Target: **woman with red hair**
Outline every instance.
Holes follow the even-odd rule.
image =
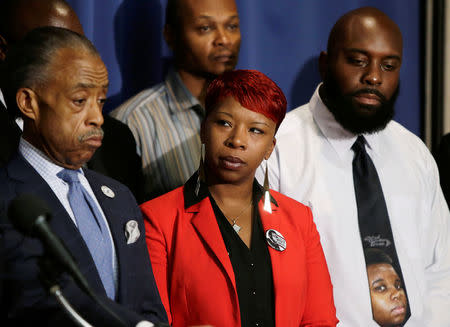
[[[156,282],[170,322],[174,327],[207,324],[218,327],[241,326],[297,327],[302,326],[335,326],[337,322],[330,279],[317,231],[309,208],[268,188],[268,180],[262,188],[254,178],[256,169],[264,159],[268,159],[275,145],[275,132],[286,114],[286,100],[280,88],[264,74],[250,70],[237,70],[224,74],[213,81],[208,88],[205,103],[206,115],[201,128],[201,137],[204,154],[198,171],[182,187],[141,205],[146,225],[146,238]]]

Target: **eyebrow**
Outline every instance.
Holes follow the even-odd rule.
[[[87,83],[79,83],[75,85],[74,89],[79,88],[95,88],[99,87],[97,84]],[[107,88],[109,87],[109,83],[100,86],[102,88]]]
[[[256,124],[267,125],[265,126],[270,127],[267,123],[263,122],[260,122],[256,121],[251,123],[252,124]]]
[[[198,19],[210,19],[214,18],[213,16],[205,15],[201,15],[196,18]],[[225,19],[230,20],[235,18],[239,18],[239,16],[237,15],[232,15],[234,16],[230,16]]]
[[[368,56],[370,55],[369,52],[362,49],[354,48],[346,48],[348,49],[344,49],[344,51],[349,52],[355,52],[363,54]],[[384,57],[387,59],[395,59],[401,61],[401,57],[397,55],[389,55]]]
[[[251,124],[258,124],[265,125],[269,127],[271,127],[266,123],[265,122],[253,121],[255,122],[251,122]],[[227,112],[217,111],[217,113],[225,114],[226,115],[232,118],[233,118],[232,114],[231,114]]]
[[[379,282],[384,281],[384,279],[382,278],[380,278],[372,282],[372,286],[373,285]]]
[[[226,115],[230,117],[233,117],[232,114],[231,114],[227,112],[217,111],[217,113],[225,114]]]

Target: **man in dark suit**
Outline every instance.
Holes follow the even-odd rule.
[[[6,213],[12,199],[23,192],[35,194],[48,204],[53,214],[50,224],[52,229],[65,243],[77,262],[81,271],[100,298],[130,327],[143,320],[158,322],[167,319],[160,300],[152,272],[146,247],[143,221],[134,197],[124,185],[82,167],[89,160],[102,142],[103,132],[101,127],[103,123],[102,109],[108,86],[108,73],[96,49],[85,37],[63,28],[43,27],[34,30],[12,48],[5,61],[1,87],[8,107],[19,111],[24,121],[24,127],[18,150],[4,168],[0,169],[0,252],[3,270],[0,289],[0,326],[71,326],[71,321],[39,281],[38,259],[44,253],[40,241],[21,235],[12,228]],[[92,301],[66,274],[62,274],[59,283],[63,293],[76,310],[90,323],[96,326],[112,326],[117,325],[108,314]]]
[[[437,164],[439,169],[440,179],[440,184],[444,195],[448,205],[450,206],[450,133],[443,135],[438,150],[435,155]]]
[[[75,12],[64,0],[1,0],[0,5],[0,62],[6,58],[8,47],[21,39],[32,29],[43,26],[53,26],[66,28],[83,35],[83,29]],[[138,201],[142,201],[143,188],[141,162],[136,152],[136,144],[130,129],[123,123],[105,114],[103,128],[105,134],[102,145],[86,164],[87,167],[119,181],[127,186],[133,193]],[[5,136],[0,139],[0,168],[5,163],[17,147],[20,131],[12,118],[17,115],[11,108],[8,112],[11,118],[8,118],[7,112],[0,102],[0,126],[5,125],[5,128],[0,128],[0,136]]]

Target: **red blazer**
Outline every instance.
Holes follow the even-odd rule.
[[[187,185],[141,205],[146,228],[146,239],[154,274],[163,304],[167,312],[169,322],[175,327],[210,324],[216,327],[240,326],[240,313],[233,269],[208,196],[199,202],[185,208],[185,197],[183,192]],[[270,191],[277,204],[272,203],[272,215],[262,210],[263,200],[259,204],[259,211],[264,230],[275,229],[283,235],[286,241],[286,249],[281,252],[269,247],[272,266],[275,302],[275,321],[277,327],[320,326],[336,326],[337,322],[332,293],[332,286],[318,234],[309,208],[275,191]]]

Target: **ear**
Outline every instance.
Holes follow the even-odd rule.
[[[5,39],[1,34],[0,37],[0,61],[4,61],[6,57],[6,53],[7,51],[8,45]]]
[[[172,51],[173,53],[174,49],[175,39],[175,34],[172,27],[166,24],[164,27],[163,31],[163,35],[166,42],[169,47]]]
[[[39,116],[39,107],[38,98],[35,92],[28,88],[22,88],[17,91],[16,96],[16,102],[19,109],[24,116],[32,120],[36,120]]]
[[[319,60],[319,71],[322,81],[326,80],[326,76],[328,69],[328,56],[327,52],[323,51],[320,53]]]
[[[265,160],[268,160],[275,147],[276,143],[276,138],[274,137],[270,146],[270,147],[266,153],[266,155],[264,157]]]

